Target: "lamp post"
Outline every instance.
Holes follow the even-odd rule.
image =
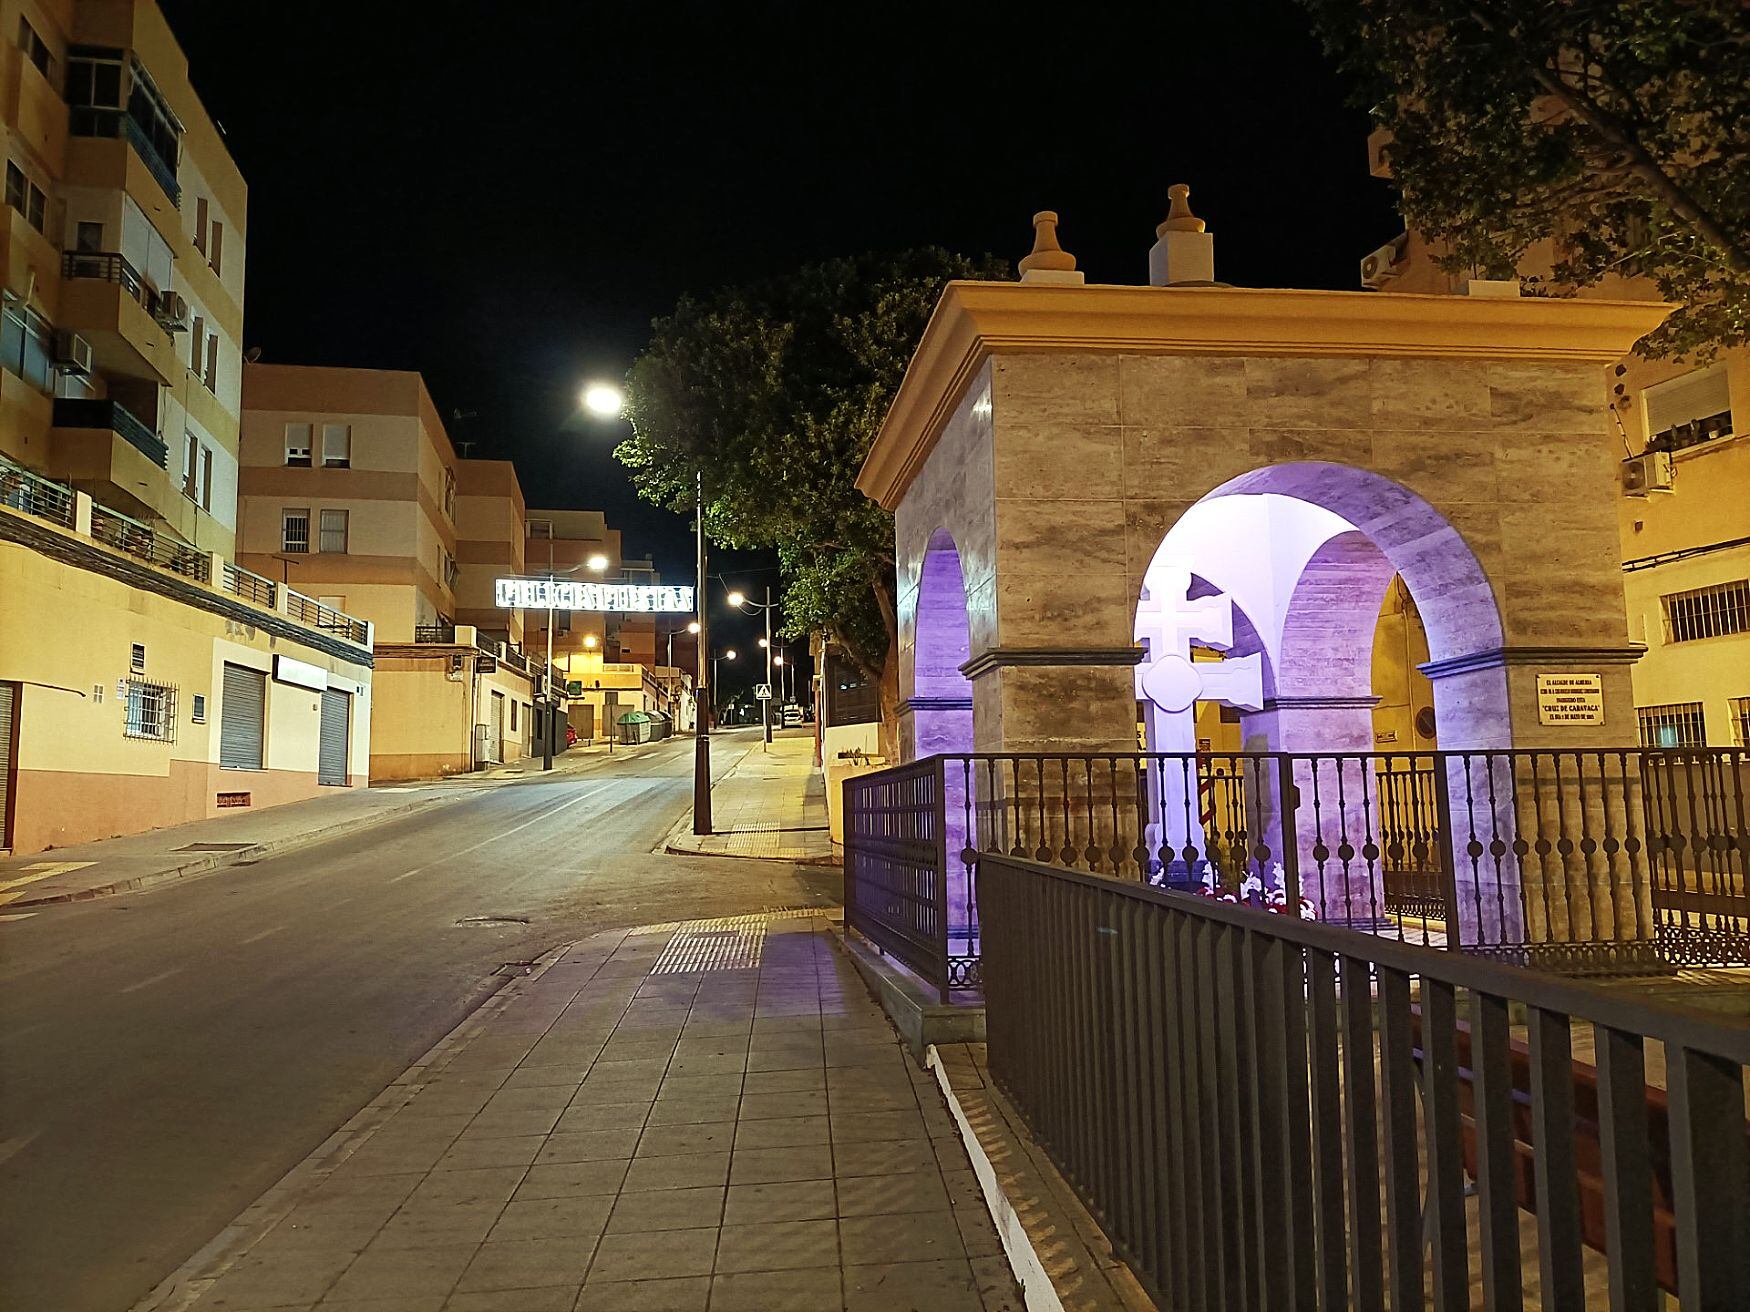
[[[763,611],[765,632],[759,644],[765,650],[765,681],[769,695],[772,676],[772,665],[771,616],[776,604],[772,599],[770,584],[766,589],[766,599],[763,603],[751,601],[740,591],[731,591],[727,599],[731,605],[746,611],[758,608]],[[762,718],[764,742],[769,745],[773,737],[770,708],[772,699],[768,696],[762,703]]]

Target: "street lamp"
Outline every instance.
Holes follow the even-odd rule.
[[[611,384],[603,382],[596,382],[586,385],[582,392],[581,397],[583,406],[593,414],[605,418],[616,418],[621,415],[624,405],[624,397],[620,389]]]
[[[605,570],[609,563],[608,557],[600,553],[595,553],[588,557],[585,563],[591,571],[599,572]]]
[[[764,616],[765,635],[758,642],[766,652],[765,679],[768,695],[762,702],[762,718],[764,742],[769,745],[773,738],[773,728],[770,715],[772,671],[771,619],[773,610],[778,603],[774,602],[769,584],[766,589],[766,599],[763,603],[750,601],[743,592],[736,590],[729,592],[727,599],[730,605],[748,612],[755,608],[761,609]]]

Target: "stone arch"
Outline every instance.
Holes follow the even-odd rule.
[[[945,529],[937,529],[928,540],[920,569],[912,647],[910,691],[902,710],[909,725],[907,755],[912,759],[944,752],[970,752],[973,748],[972,683],[961,670],[970,658],[971,639],[967,597],[959,553],[952,535]]]

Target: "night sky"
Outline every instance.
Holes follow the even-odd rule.
[[[627,554],[649,553],[671,578],[691,573],[690,524],[639,502],[609,452],[624,428],[578,417],[578,385],[625,371],[658,317],[682,294],[764,277],[825,256],[927,243],[1018,259],[1030,247],[1032,211],[1058,209],[1063,241],[1092,281],[1141,282],[1169,183],[1191,183],[1193,206],[1216,234],[1217,277],[1240,285],[1354,288],[1358,258],[1400,231],[1386,186],[1366,176],[1366,116],[1354,109],[1292,0],[1082,5],[1037,6],[642,3],[160,0],[190,60],[192,78],[240,165],[250,189],[245,343],[271,361],[420,370],[457,440],[471,455],[514,459],[530,503],[601,507],[624,532]],[[772,575],[746,572],[766,558],[719,556],[733,582],[761,587]]]

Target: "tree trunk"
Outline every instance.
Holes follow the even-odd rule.
[[[881,753],[890,764],[897,764],[902,760],[902,745],[899,720],[899,657],[897,631],[890,636],[887,655],[882,667],[879,685],[881,722],[879,738]]]

